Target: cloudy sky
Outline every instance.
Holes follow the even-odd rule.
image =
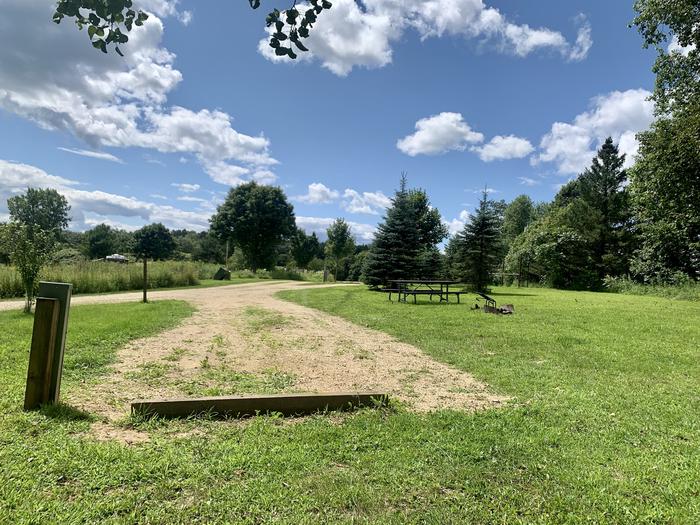
[[[307,45],[312,50],[294,63],[280,61],[269,52],[264,25],[265,7],[283,3],[267,1],[259,11],[250,10],[247,2],[207,0],[137,0],[133,2],[153,14],[143,28],[134,31],[122,57],[98,53],[71,23],[52,24],[53,0],[0,0],[0,220],[6,219],[6,198],[30,186],[58,188],[71,201],[74,229],[81,230],[103,222],[130,229],[158,220],[173,228],[206,229],[211,214],[231,186],[250,180],[281,185],[294,203],[298,223],[308,231],[321,231],[337,216],[347,217],[359,239],[368,240],[404,170],[411,186],[424,187],[452,229],[458,229],[478,201],[480,189],[488,187],[496,198],[510,199],[523,192],[537,200],[550,199],[559,186],[587,166],[598,145],[611,134],[632,163],[637,146],[634,135],[651,123],[653,107],[646,99],[654,81],[650,70],[655,53],[642,49],[639,35],[627,26],[633,17],[632,0],[537,0],[374,0],[362,9],[352,0],[338,0],[319,20]]]

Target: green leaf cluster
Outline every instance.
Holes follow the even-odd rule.
[[[134,10],[132,0],[58,0],[55,12],[53,16],[53,21],[58,24],[65,18],[74,18],[76,24],[80,30],[87,26],[87,33],[94,48],[98,49],[104,53],[108,53],[108,47],[113,44],[115,52],[121,56],[123,55],[119,45],[128,43],[129,37],[125,32],[130,32],[134,26],[142,26],[148,18],[148,14],[141,10]]]
[[[259,269],[267,269],[274,266],[279,246],[296,232],[295,218],[293,208],[280,188],[250,182],[239,186],[230,190],[226,199],[211,219],[211,230],[222,241],[231,241],[242,253],[251,270],[255,272]]]

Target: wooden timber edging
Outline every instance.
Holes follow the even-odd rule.
[[[288,394],[257,396],[235,396],[149,400],[138,400],[131,403],[131,414],[169,418],[177,418],[205,414],[218,417],[242,417],[270,413],[278,413],[287,416],[305,415],[323,411],[348,410],[365,407],[380,407],[389,405],[389,395],[384,393],[368,392],[363,393],[301,394]]]

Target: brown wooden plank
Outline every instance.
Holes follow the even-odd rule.
[[[72,284],[66,283],[58,283],[41,281],[39,284],[39,291],[38,296],[48,298],[57,299],[59,302],[59,310],[56,335],[54,346],[49,395],[48,402],[57,403],[59,399],[66,337],[69,319],[70,305],[72,293]]]
[[[24,409],[29,410],[39,408],[42,404],[50,401],[51,379],[60,305],[58,299],[39,297],[36,302],[33,330],[25,394]]]
[[[389,401],[388,395],[384,393],[370,392],[364,393],[302,394],[288,394],[257,396],[235,396],[150,400],[139,400],[131,403],[131,413],[172,418],[208,413],[219,417],[240,417],[275,412],[288,416],[308,414],[326,410],[344,410],[365,407],[387,406]]]

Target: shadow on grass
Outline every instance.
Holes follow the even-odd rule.
[[[87,421],[91,422],[97,419],[94,415],[66,404],[60,403],[56,404],[49,404],[43,405],[39,411],[40,413],[48,418],[65,421]]]

